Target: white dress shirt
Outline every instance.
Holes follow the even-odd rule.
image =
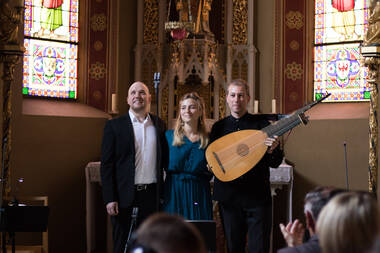
[[[135,174],[135,184],[147,184],[156,183],[157,181],[156,162],[157,164],[157,150],[156,131],[152,121],[149,115],[149,113],[143,122],[139,122],[138,118],[135,116],[131,110],[129,110],[129,115],[131,119],[134,131],[135,153],[135,165],[136,169]]]

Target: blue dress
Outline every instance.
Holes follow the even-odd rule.
[[[211,174],[207,169],[207,163],[205,157],[205,149],[199,149],[200,143],[199,141],[192,143],[185,135],[184,142],[181,146],[172,146],[174,130],[168,130],[166,133],[166,137],[169,147],[169,164],[166,173],[166,177],[164,185],[164,211],[173,214],[178,214],[189,220],[212,220],[212,205],[210,187]]]

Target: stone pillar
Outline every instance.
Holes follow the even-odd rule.
[[[11,1],[17,5],[15,8],[9,5],[10,1],[9,0],[0,1],[0,62],[3,67],[0,71],[2,82],[2,88],[1,101],[3,105],[2,108],[2,144],[1,148],[2,152],[1,157],[1,186],[0,207],[3,206],[5,201],[9,201],[9,195],[11,190],[10,179],[11,170],[10,167],[10,161],[12,142],[12,87],[14,79],[14,71],[16,64],[23,58],[23,51],[22,40],[20,43],[19,34],[19,26],[23,23],[24,13],[23,1]]]
[[[373,193],[376,197],[377,193],[377,184],[378,162],[378,101],[378,91],[379,77],[380,55],[380,46],[368,46],[362,48],[362,52],[364,59],[364,65],[368,68],[369,72],[367,81],[370,83],[371,88],[370,101],[369,124],[369,185],[369,191]],[[376,49],[378,53],[367,53],[370,51],[376,51]]]
[[[376,197],[377,193],[377,183],[378,161],[378,117],[377,119],[378,111],[378,85],[380,80],[379,76],[380,56],[380,1],[371,1],[370,14],[368,20],[368,28],[366,33],[364,36],[363,46],[361,50],[364,65],[369,69],[367,80],[371,86],[370,101],[369,128],[369,191],[373,193]]]

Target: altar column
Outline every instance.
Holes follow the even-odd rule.
[[[0,32],[0,68],[0,72],[2,83],[0,82],[2,89],[1,97],[0,101],[3,103],[1,124],[2,130],[2,144],[1,148],[2,152],[1,173],[1,187],[0,206],[3,206],[4,201],[8,201],[10,197],[11,187],[10,179],[11,171],[10,165],[12,144],[12,127],[13,123],[12,108],[12,88],[14,81],[14,73],[16,65],[22,60],[24,50],[23,45],[23,40],[20,40],[19,35],[19,26],[22,30],[21,24],[23,23],[24,3],[23,1],[12,1],[12,5],[11,5],[9,0],[2,0],[0,3]],[[15,2],[17,6],[12,6]]]
[[[377,196],[377,184],[378,162],[378,105],[379,102],[378,97],[378,86],[380,79],[379,75],[380,57],[380,35],[379,31],[380,27],[380,1],[371,1],[370,12],[368,20],[368,28],[366,33],[364,36],[363,45],[361,48],[361,54],[362,52],[364,66],[368,67],[368,75],[367,80],[371,86],[370,101],[369,124],[369,172],[368,170],[369,192],[370,192]]]

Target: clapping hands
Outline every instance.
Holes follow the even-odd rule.
[[[284,238],[287,243],[288,247],[294,247],[303,243],[303,239],[305,231],[305,229],[302,223],[297,219],[293,222],[289,222],[286,227],[281,222],[280,227],[280,228]]]

